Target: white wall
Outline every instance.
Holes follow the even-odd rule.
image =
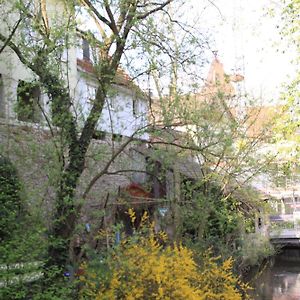
[[[126,136],[130,136],[138,129],[144,127],[148,124],[147,116],[148,108],[147,100],[137,96],[135,92],[125,87],[115,85],[111,94],[107,100],[98,124],[98,130]],[[3,89],[3,98],[4,102],[0,107],[5,110],[2,115],[9,119],[18,119],[14,110],[16,105],[17,97],[17,88],[19,80],[30,81],[34,80],[35,76],[21,64],[15,54],[8,49],[5,52],[0,57],[0,73],[2,77]],[[74,95],[75,99],[74,104],[74,111],[81,127],[90,110],[97,88],[97,84],[92,78],[88,78],[83,72],[79,71],[76,73],[77,81],[74,80],[74,67],[71,67],[72,75],[68,74],[72,78],[70,86],[75,90]],[[50,116],[50,110],[46,95],[42,95],[40,101],[47,115]],[[141,134],[136,136],[147,140],[148,134]],[[133,101],[135,101],[135,114],[133,108]]]
[[[123,86],[113,86],[114,91],[110,94],[98,124],[98,130],[104,131],[125,136],[130,136],[139,128],[146,126],[148,109],[147,100],[137,96],[135,91]],[[74,105],[73,110],[79,121],[79,126],[82,125],[90,110],[97,86],[96,82],[91,76],[87,77],[85,73],[79,70],[77,64],[77,58],[82,59],[82,51],[74,43],[68,50],[64,51],[61,61],[62,67],[62,76],[67,82]],[[0,55],[0,71],[2,83],[3,83],[0,109],[2,109],[0,116],[9,119],[16,120],[17,116],[15,110],[17,99],[17,88],[19,80],[28,81],[38,80],[37,76],[22,64],[14,52],[7,47]],[[47,0],[47,8],[50,27],[55,27],[57,23],[66,22],[68,18],[57,18],[57,16],[67,16],[67,12],[63,13],[66,9],[63,5],[55,0]],[[49,118],[50,116],[50,110],[47,96],[42,94],[40,101]],[[141,138],[148,139],[148,134],[144,134],[135,136]],[[5,24],[4,20],[0,18],[0,27]],[[135,114],[133,110],[133,103],[135,100]],[[90,57],[93,59],[92,52]]]
[[[147,100],[137,96],[135,91],[133,91],[126,87],[114,85],[111,90],[102,112],[102,115],[98,123],[97,129],[103,131],[110,133],[123,135],[124,136],[132,136],[137,130],[141,132],[136,136],[144,139],[148,139],[148,134],[144,133],[140,130],[149,124],[147,119],[148,107]],[[97,85],[95,81],[90,77],[88,77],[84,72],[78,71],[79,78],[78,78],[75,109],[81,124],[86,118],[91,108],[93,100],[95,96]],[[136,107],[134,112],[133,105]]]
[[[2,78],[3,88],[3,96],[1,100],[3,101],[0,106],[2,110],[0,116],[12,120],[16,120],[17,116],[15,112],[15,108],[17,100],[17,87],[20,80],[30,82],[38,79],[34,73],[22,64],[16,54],[7,46],[0,55],[0,73]],[[62,1],[51,0],[47,0],[46,5],[49,23],[51,29],[55,28],[55,26],[66,26],[69,13],[65,5]],[[70,88],[71,95],[73,98],[77,79],[76,48],[72,46],[68,51],[64,51],[69,55],[64,55],[69,61],[63,60],[62,65],[62,73]],[[8,35],[16,22],[19,18],[19,14],[12,10],[13,5],[15,5],[15,1],[13,0],[10,4],[6,1],[0,5],[0,9],[2,13],[0,17],[0,30],[4,35]],[[46,104],[48,101],[48,97],[42,92],[40,99],[40,103],[45,110],[46,114],[50,115],[50,109]],[[17,44],[17,39],[21,32],[17,30],[12,40]],[[39,6],[39,1],[34,0],[31,4],[32,9]],[[30,54],[28,58],[30,61]],[[3,44],[1,41],[0,46]]]

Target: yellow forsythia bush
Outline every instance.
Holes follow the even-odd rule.
[[[243,294],[247,288],[232,273],[232,259],[226,260],[222,265],[218,265],[215,258],[211,258],[207,252],[204,258],[204,265],[200,270],[194,260],[192,251],[185,247],[178,245],[163,247],[158,243],[156,235],[151,230],[145,235],[135,235],[122,243],[110,256],[110,257],[105,263],[108,270],[97,273],[97,269],[84,266],[85,273],[80,278],[82,286],[80,294],[82,299],[87,299],[108,300],[119,299],[134,300],[138,299],[145,300],[177,300],[191,300],[195,299],[212,300],[235,300],[242,299],[241,291]],[[250,299],[245,295],[243,299]]]

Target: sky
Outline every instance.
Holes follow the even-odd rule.
[[[210,40],[212,40],[211,49],[218,51],[218,58],[223,63],[226,73],[230,74],[234,73],[238,73],[244,76],[245,80],[241,86],[244,92],[265,104],[277,103],[283,89],[282,85],[286,82],[290,81],[296,69],[291,62],[292,58],[295,57],[295,53],[287,42],[282,40],[277,26],[279,21],[279,17],[273,17],[268,14],[268,10],[273,7],[278,9],[278,4],[283,0],[186,0],[187,7],[193,6],[193,8],[188,10],[190,17],[198,22],[201,28],[210,35]],[[209,65],[207,65],[207,70],[203,70],[203,77],[208,71]],[[94,26],[92,23],[87,23],[88,27]],[[212,53],[209,59],[210,62],[213,58]]]
[[[220,0],[206,1],[193,0],[194,10],[202,22],[210,31],[213,37],[214,43],[213,47],[218,51],[218,56],[220,60],[224,65],[225,71],[229,73],[236,72],[241,73],[245,78],[243,87],[247,93],[257,99],[262,99],[263,103],[267,104],[275,101],[279,98],[283,83],[288,81],[293,76],[295,69],[291,61],[295,54],[286,41],[282,40],[277,27],[278,23],[278,18],[270,16],[267,12],[272,7],[278,8],[277,4],[273,1],[269,0]]]

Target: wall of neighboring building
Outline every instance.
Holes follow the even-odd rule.
[[[106,101],[101,117],[98,123],[98,130],[113,134],[125,136],[130,136],[141,129],[147,127],[148,106],[147,99],[143,98],[137,91],[137,87],[122,86],[114,84],[109,92],[109,96]],[[19,117],[16,111],[18,95],[18,86],[21,81],[29,83],[37,80],[36,76],[20,62],[16,55],[7,47],[4,52],[0,55],[0,72],[1,76],[0,95],[0,103],[1,113],[0,117],[8,119],[23,121]],[[62,60],[62,67],[65,79],[67,80],[71,96],[75,99],[73,104],[74,113],[78,120],[79,127],[82,126],[91,108],[96,95],[97,83],[94,77],[86,72],[77,68],[76,48],[74,47],[65,51]],[[48,98],[42,89],[38,101],[45,114],[51,119],[51,116]],[[140,130],[140,133],[134,137],[148,140],[148,135],[144,130]],[[37,120],[30,120],[31,122],[44,124],[46,123],[41,112],[39,112],[40,116]]]
[[[109,91],[110,95],[106,100],[101,117],[98,123],[97,129],[103,131],[114,134],[117,134],[129,137],[137,131],[142,128],[146,129],[147,123],[147,115],[148,109],[147,100],[137,96],[135,92],[127,88],[116,85],[113,85],[111,90]],[[78,101],[76,104],[76,109],[79,114],[79,120],[84,121],[90,110],[96,93],[97,85],[94,80],[82,73],[78,80],[77,89],[77,97]],[[148,135],[140,130],[141,133],[135,136],[140,138],[147,139]]]
[[[143,139],[148,139],[148,134],[145,133],[145,130],[139,130],[145,128],[148,124],[148,100],[139,88],[133,84],[133,82],[125,72],[119,69],[115,78],[115,83],[110,88],[98,125],[97,129],[106,132],[126,136],[128,137],[138,131],[141,132],[135,136]],[[77,55],[77,65],[78,67],[77,74],[76,97],[75,108],[81,124],[85,120],[92,106],[93,101],[95,98],[98,85],[97,80],[94,74],[93,65],[95,61],[95,51],[84,38],[78,36],[76,55]]]
[[[7,46],[0,55],[0,70],[2,85],[2,95],[0,95],[0,106],[1,110],[0,117],[10,119],[19,119],[16,112],[17,100],[17,88],[20,81],[29,82],[37,80],[37,76],[22,64],[16,54]],[[69,41],[70,45],[67,50],[63,53],[62,58],[61,71],[70,88],[71,93],[74,97],[77,77],[76,52],[75,44],[72,32],[70,30]],[[67,28],[71,12],[67,9],[66,4],[62,1],[48,0],[44,2],[47,14],[46,19],[47,25],[55,31],[56,27],[63,28]],[[0,19],[0,30],[5,35],[9,34],[20,17],[18,11],[13,11],[14,0],[10,3],[6,2],[0,5],[0,9],[2,12]],[[21,22],[18,29],[13,37],[13,41],[20,37],[21,39],[21,29],[29,39],[24,43],[29,45],[40,42],[36,33],[25,27],[25,22]],[[47,114],[49,112],[49,108],[47,104],[48,100],[41,90],[41,95],[39,99],[41,105]],[[29,9],[36,11],[40,9],[40,1],[31,1]],[[30,51],[25,50],[24,57],[31,61]],[[43,122],[42,118],[38,122]],[[4,44],[0,41],[0,45]]]

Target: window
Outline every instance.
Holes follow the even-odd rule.
[[[18,120],[22,121],[38,123],[41,119],[40,104],[40,88],[36,83],[21,81],[20,80],[17,89],[17,116]]]
[[[83,59],[90,60],[90,46],[88,41],[87,40],[83,38],[82,43],[83,55]]]
[[[137,116],[138,112],[138,105],[137,100],[133,98],[132,107],[133,115],[136,116]]]
[[[133,115],[136,116],[140,116],[142,112],[142,106],[140,100],[139,100],[135,98],[133,98],[132,107]]]
[[[98,130],[96,130],[93,135],[93,138],[97,140],[105,140],[106,136],[106,132]]]
[[[113,134],[112,136],[112,140],[117,142],[121,142],[122,141],[122,137],[124,137],[120,134]]]
[[[88,101],[93,103],[94,99],[95,101],[96,96],[97,88],[91,85],[87,84],[87,95]]]

